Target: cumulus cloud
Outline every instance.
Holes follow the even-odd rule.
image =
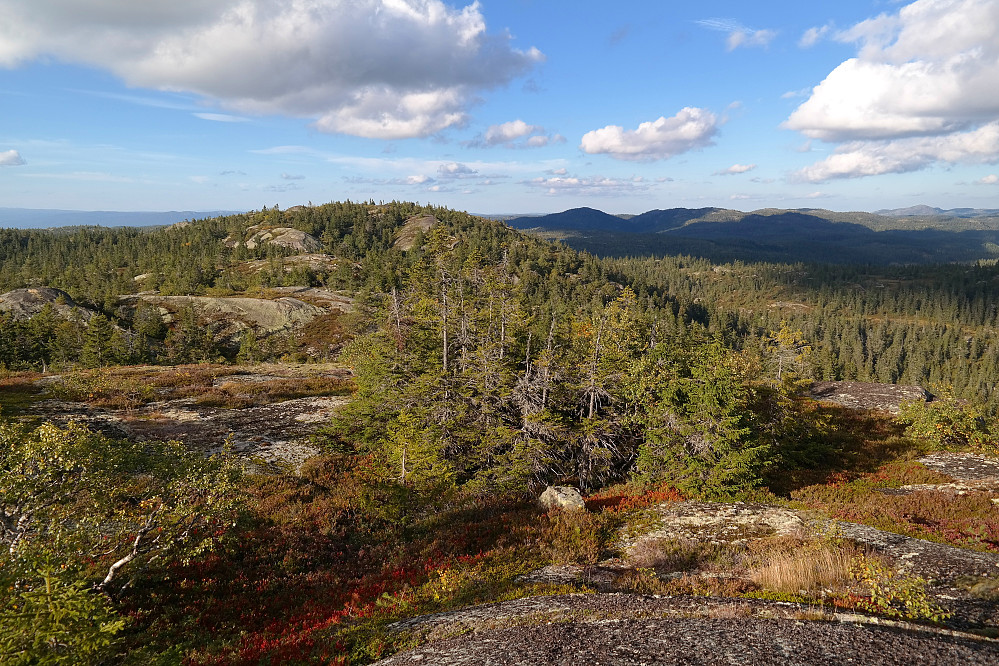
[[[999,184],[999,175],[995,174],[990,174],[974,182],[978,184],[988,185]]]
[[[520,184],[544,190],[547,195],[554,196],[562,195],[583,196],[624,196],[648,189],[648,184],[643,177],[636,177],[624,179],[599,176],[583,177],[564,175],[540,177],[524,181]]]
[[[730,51],[742,46],[749,46],[767,47],[776,36],[778,32],[768,29],[754,29],[746,27],[734,19],[726,18],[712,18],[696,21],[699,25],[709,29],[728,33],[726,40],[727,47]]]
[[[454,162],[442,164],[438,167],[438,177],[446,179],[457,179],[478,177],[478,171],[464,164]]]
[[[822,182],[833,179],[909,172],[919,170],[938,162],[955,163],[993,163],[999,161],[999,120],[972,131],[927,137],[911,137],[902,139],[879,141],[857,141],[844,144],[828,157],[793,174],[793,179],[811,182]]]
[[[10,149],[12,150],[0,151],[0,166],[21,166],[26,164],[25,160],[22,157],[17,150]]]
[[[617,159],[636,161],[650,161],[664,159],[698,148],[711,145],[713,136],[717,133],[719,121],[714,114],[705,109],[686,107],[670,118],[662,117],[654,121],[641,123],[636,130],[626,130],[622,127],[610,125],[587,133],[582,137],[580,147],[585,152],[591,154],[607,154]]]
[[[74,0],[3,0],[4,21],[0,27],[0,66],[11,67],[45,57],[102,68],[118,76],[131,86],[195,93],[229,109],[244,113],[279,114],[314,119],[317,130],[375,138],[394,139],[427,136],[466,123],[468,107],[482,91],[506,84],[544,59],[540,51],[514,49],[510,34],[489,34],[478,2],[458,9],[440,0],[173,0],[169,3],[104,0],[97,3]]]
[[[740,164],[735,164],[726,169],[714,172],[714,175],[732,175],[746,173],[756,168],[757,164],[750,164],[746,165]]]
[[[541,126],[528,124],[522,120],[518,119],[504,123],[490,126],[487,130],[472,140],[464,143],[465,147],[486,147],[503,146],[509,148],[524,148],[543,147],[552,143],[565,142],[564,138],[557,134],[550,134]]]
[[[790,116],[783,125],[813,139],[848,144],[806,173],[826,173],[834,177],[860,176],[920,169],[936,162],[984,162],[999,160],[999,149],[989,144],[984,147],[967,141],[968,137],[987,138],[993,131],[988,127],[999,118],[999,39],[999,4],[993,0],[917,0],[893,14],[885,14],[862,22],[835,35],[837,40],[858,43],[858,54],[837,66]]]

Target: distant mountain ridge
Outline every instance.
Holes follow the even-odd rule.
[[[506,223],[516,229],[546,232],[573,247],[602,255],[688,254],[723,261],[741,260],[750,261],[856,263],[929,263],[999,259],[999,213],[990,216],[985,209],[957,209],[953,211],[978,211],[976,215],[922,214],[924,207],[912,208],[909,214],[886,215],[863,212],[838,212],[821,209],[762,209],[750,212],[719,208],[653,210],[633,216],[613,215],[591,208],[579,208],[548,215],[508,219]]]
[[[233,214],[246,211],[167,211],[163,212],[143,211],[126,212],[122,211],[84,211],[53,209],[36,209],[0,207],[0,228],[43,228],[73,226],[149,226],[168,225],[187,220]]]
[[[950,209],[944,209],[923,205],[918,205],[910,207],[893,209],[876,210],[874,214],[893,217],[928,216],[959,217],[964,218],[987,217],[999,217],[999,209],[956,208]]]

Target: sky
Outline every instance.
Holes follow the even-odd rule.
[[[999,0],[840,0],[836,3],[715,1],[458,0],[0,0],[0,207],[141,211],[172,210],[246,210],[343,200],[416,201],[484,214],[547,213],[586,205],[617,214],[676,207],[879,209],[917,206],[998,208],[999,200]]]

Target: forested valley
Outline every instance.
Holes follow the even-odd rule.
[[[596,562],[628,511],[675,498],[835,504],[811,486],[871,490],[870,473],[889,485],[921,482],[911,457],[938,447],[995,454],[999,406],[999,267],[994,262],[909,266],[725,263],[689,256],[600,258],[462,212],[410,203],[368,201],[267,209],[154,229],[82,227],[51,230],[0,230],[0,293],[54,287],[69,296],[27,317],[0,311],[1,563],[0,652],[69,663],[178,663],[367,663],[398,648],[384,628],[395,619],[471,603],[582,588],[518,584],[516,578],[550,562]],[[248,471],[231,452],[207,460],[177,442],[134,442],[30,418],[43,374],[114,383],[118,366],[175,366],[190,377],[196,368],[264,363],[337,363],[351,369],[350,400],[312,436],[322,454],[283,474]],[[350,311],[323,314],[303,326],[233,332],[223,316],[190,303],[169,316],[143,295],[279,299],[292,287],[312,287],[350,299]],[[861,417],[803,397],[815,379],[921,385],[938,399],[904,406],[900,417]],[[930,528],[900,509],[907,530],[982,551],[999,549],[999,521],[984,517],[985,528]],[[531,501],[550,484],[580,488],[592,510],[581,518],[559,513],[541,514]],[[253,233],[292,228],[318,241],[313,248],[246,241]]]

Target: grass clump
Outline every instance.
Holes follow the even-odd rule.
[[[857,554],[856,549],[848,544],[830,540],[816,540],[804,541],[794,538],[770,539],[757,555],[757,562],[750,570],[750,579],[759,587],[773,593],[788,595],[798,595],[802,598],[812,598],[836,591],[843,592],[851,580],[851,565]]]

